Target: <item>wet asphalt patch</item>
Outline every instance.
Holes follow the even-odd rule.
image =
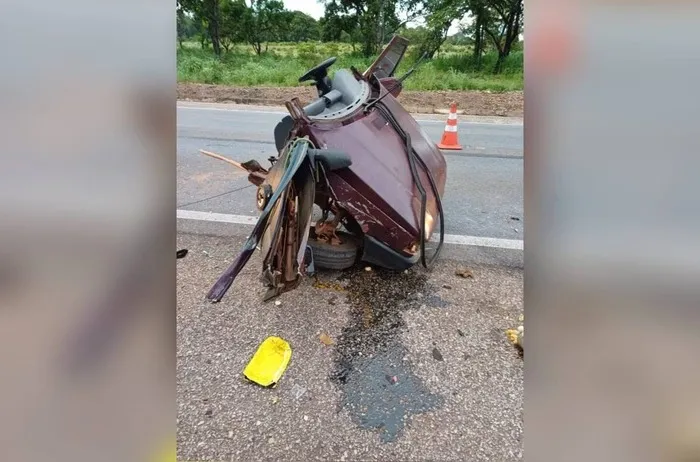
[[[347,281],[346,294],[351,307],[350,314],[351,321],[342,331],[336,345],[333,371],[330,378],[342,392],[340,407],[349,411],[354,422],[361,428],[377,432],[381,441],[392,442],[399,438],[402,430],[413,415],[438,409],[444,402],[443,397],[432,393],[414,373],[407,357],[409,351],[401,344],[400,333],[407,327],[402,315],[406,310],[443,308],[449,305],[434,293],[437,289],[428,283],[427,273],[416,268],[403,272],[376,269],[367,272],[362,268],[345,271],[338,279]]]

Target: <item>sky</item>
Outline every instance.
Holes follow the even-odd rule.
[[[296,10],[301,11],[311,16],[316,19],[320,19],[324,13],[324,6],[320,3],[315,0],[283,0],[286,9],[292,11]]]

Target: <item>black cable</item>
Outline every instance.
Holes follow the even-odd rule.
[[[418,156],[416,156],[424,171],[426,172],[431,188],[436,199],[436,205],[438,209],[438,214],[440,221],[440,237],[439,241],[438,246],[433,256],[430,261],[430,264],[432,264],[438,256],[441,251],[444,241],[444,212],[438,190],[434,178],[432,174],[429,170],[423,159]]]
[[[422,265],[426,268],[433,263],[440,254],[444,241],[444,213],[438,189],[433,177],[426,164],[415,151],[412,146],[410,135],[404,131],[389,109],[384,103],[378,99],[373,102],[405,143],[409,164],[414,182],[419,191],[421,198],[421,216],[420,227],[421,261]],[[426,238],[425,233],[426,223],[427,195],[417,171],[415,163],[416,157],[427,176],[436,201],[440,222],[440,237],[438,246],[432,258],[427,263],[425,250]],[[366,107],[366,111],[370,108]]]

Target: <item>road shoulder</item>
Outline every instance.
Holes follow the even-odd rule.
[[[455,102],[459,114],[464,115],[499,117],[523,117],[524,95],[522,91],[498,93],[483,91],[414,91],[404,90],[398,98],[402,104],[409,112],[433,114],[449,110],[450,103]],[[315,89],[309,86],[291,87],[241,87],[179,82],[177,86],[177,100],[187,101],[246,104],[268,106],[284,106],[284,102],[298,96],[302,103],[310,101],[315,97]]]

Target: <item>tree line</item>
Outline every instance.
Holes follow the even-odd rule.
[[[401,33],[418,45],[418,54],[432,58],[449,39],[471,45],[473,60],[478,64],[486,51],[493,50],[499,54],[493,73],[500,73],[505,59],[517,45],[523,28],[523,0],[324,0],[325,15],[318,21],[303,12],[286,10],[281,0],[177,0],[177,27],[180,46],[184,40],[199,38],[204,46],[211,46],[217,56],[229,50],[236,43],[248,43],[258,55],[267,51],[267,43],[272,42],[334,41],[351,43],[358,53],[366,57],[374,56],[395,33]],[[447,34],[452,24],[471,17],[470,24],[454,36],[448,38]],[[408,24],[417,21],[422,23],[420,27],[408,28]]]

